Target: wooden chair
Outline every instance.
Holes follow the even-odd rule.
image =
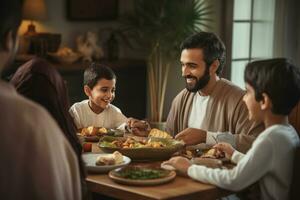
[[[300,194],[299,188],[300,182],[300,147],[298,147],[295,154],[295,158],[294,162],[293,171],[292,181],[290,191],[290,200],[299,200]]]
[[[300,186],[300,147],[298,147],[295,154],[295,157],[293,169],[293,174],[290,192],[290,199],[293,200],[299,199],[300,195],[299,184]],[[289,116],[289,120],[290,124],[294,126],[294,127],[298,133],[299,137],[300,135],[300,102],[298,102],[298,103],[294,108],[292,112],[291,112]]]

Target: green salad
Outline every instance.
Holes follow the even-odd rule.
[[[118,173],[118,175],[124,178],[138,180],[140,180],[155,179],[164,177],[168,175],[169,173],[168,171],[157,169],[138,168],[131,168],[133,169],[128,169],[120,170]]]

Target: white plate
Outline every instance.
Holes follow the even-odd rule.
[[[89,172],[98,173],[105,173],[110,171],[110,170],[118,168],[124,166],[128,165],[131,161],[131,159],[125,156],[123,156],[123,160],[124,162],[120,164],[114,165],[109,165],[99,166],[95,164],[96,162],[97,157],[100,155],[106,155],[108,154],[100,153],[85,153],[87,154],[83,154],[82,157],[85,164],[86,168]]]

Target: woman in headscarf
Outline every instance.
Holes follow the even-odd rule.
[[[81,156],[82,148],[78,139],[76,135],[76,128],[72,118],[68,111],[70,106],[66,87],[64,81],[61,76],[55,68],[44,60],[39,58],[34,58],[21,66],[16,72],[12,78],[10,82],[14,85],[16,89],[19,93],[32,100],[44,107],[52,116],[56,121],[63,132],[65,136],[73,148],[77,155],[80,168],[81,180],[83,199],[86,199],[87,191],[85,179],[86,175]]]

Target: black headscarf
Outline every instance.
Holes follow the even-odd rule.
[[[39,58],[34,58],[21,66],[20,66],[12,78],[10,82],[14,85],[17,91],[22,95],[32,100],[41,105],[48,110],[48,111],[56,121],[75,152],[78,158],[82,183],[85,185],[85,177],[86,175],[81,156],[82,148],[78,139],[76,135],[76,127],[72,118],[68,111],[70,107],[69,100],[65,83],[61,76],[55,68],[44,60]]]

